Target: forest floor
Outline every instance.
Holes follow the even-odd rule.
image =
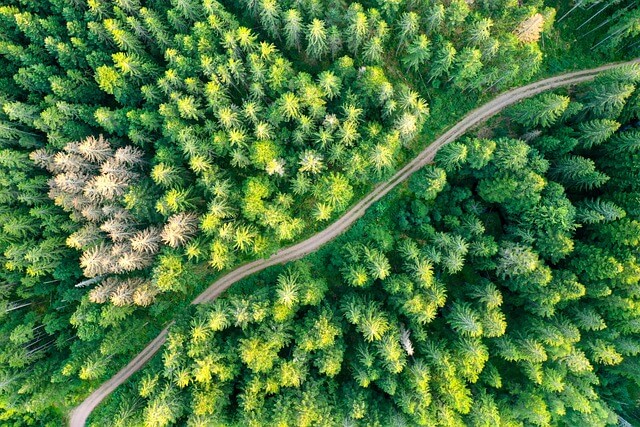
[[[210,302],[235,283],[248,276],[263,270],[271,266],[299,259],[326,244],[344,232],[358,219],[363,216],[368,208],[421,168],[432,161],[440,148],[449,143],[454,141],[476,126],[517,102],[549,90],[590,81],[596,77],[598,73],[616,67],[640,62],[640,57],[629,62],[609,64],[591,69],[563,74],[526,85],[506,92],[470,112],[446,132],[429,145],[389,179],[379,184],[348,211],[326,228],[298,244],[282,249],[267,259],[260,259],[240,266],[216,280],[192,301],[192,305]],[[131,362],[104,383],[70,413],[70,427],[83,427],[88,417],[95,407],[121,384],[146,364],[159,350],[165,342],[169,328],[174,322],[170,322]]]

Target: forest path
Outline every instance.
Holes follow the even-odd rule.
[[[506,92],[467,114],[464,118],[422,151],[413,159],[386,181],[379,184],[353,207],[325,229],[298,244],[282,249],[267,259],[260,259],[243,265],[228,273],[217,280],[192,301],[194,305],[212,301],[233,284],[246,277],[274,265],[298,259],[318,249],[348,229],[356,220],[360,218],[371,205],[380,199],[422,167],[432,161],[441,147],[455,140],[472,128],[500,112],[504,109],[522,100],[553,89],[585,82],[594,79],[599,72],[621,66],[640,63],[640,58],[628,62],[609,64],[592,69],[568,73],[539,81]],[[166,339],[171,322],[125,367],[104,383],[70,413],[70,427],[83,427],[92,410],[106,397],[138,370],[159,351]]]

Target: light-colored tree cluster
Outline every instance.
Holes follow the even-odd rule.
[[[539,13],[536,13],[525,20],[518,26],[514,32],[519,41],[523,43],[528,43],[537,42],[540,38],[545,22],[544,16]]]
[[[89,292],[89,298],[91,302],[102,304],[108,301],[117,306],[122,306],[134,304],[141,306],[147,306],[153,303],[158,291],[157,287],[151,282],[140,278],[131,278],[122,280],[114,277],[109,277],[103,281]]]
[[[66,241],[68,246],[82,251],[80,262],[84,275],[89,278],[99,278],[103,276],[126,274],[150,267],[163,242],[174,248],[183,245],[194,235],[197,228],[196,215],[183,213],[172,216],[162,230],[154,225],[142,229],[137,219],[123,206],[121,201],[129,191],[132,184],[140,178],[140,170],[144,160],[142,151],[132,146],[127,146],[114,149],[106,139],[100,136],[67,144],[62,151],[54,154],[43,149],[32,152],[31,158],[36,164],[46,169],[54,175],[49,181],[49,196],[58,205],[70,213],[73,220],[83,226],[69,236]],[[109,277],[91,292],[90,299],[98,304],[110,300],[115,306],[128,304],[147,305],[151,303],[158,290],[151,283],[137,279],[119,279]]]
[[[114,150],[106,139],[101,136],[97,138],[89,137],[82,141],[67,144],[62,151],[52,155],[41,149],[32,153],[31,157],[39,166],[43,166],[55,176],[49,181],[49,196],[60,206],[71,214],[72,218],[83,226],[67,238],[67,245],[82,251],[81,264],[86,277],[94,277],[109,274],[118,274],[148,267],[152,261],[153,252],[133,249],[132,239],[137,233],[135,218],[118,201],[123,198],[132,182],[139,178],[138,169],[143,160],[141,151],[133,147],[124,147]]]

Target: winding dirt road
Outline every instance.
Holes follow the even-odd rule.
[[[469,113],[460,121],[426,148],[388,180],[378,185],[351,209],[324,230],[297,244],[279,251],[267,259],[260,259],[241,266],[218,279],[192,301],[194,305],[212,301],[233,284],[250,275],[274,265],[298,259],[318,249],[342,233],[361,217],[369,207],[418,170],[432,161],[438,150],[444,145],[457,139],[473,127],[485,121],[514,103],[552,89],[585,82],[594,79],[598,73],[616,67],[640,62],[640,58],[632,61],[607,65],[592,69],[569,73],[536,82],[504,93]],[[171,322],[131,362],[96,390],[70,413],[70,427],[83,427],[89,415],[96,406],[115,389],[143,366],[162,346],[166,339]]]

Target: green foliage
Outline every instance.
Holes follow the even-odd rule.
[[[465,108],[483,96],[529,80],[541,66],[543,43],[553,43],[554,10],[537,1],[378,1],[352,2],[307,0],[9,1],[0,7],[0,156],[0,425],[62,425],[65,411],[116,370],[207,281],[207,267],[218,272],[272,252],[327,224],[378,181],[388,176],[422,144],[424,124],[438,130],[443,121],[430,118],[430,109],[451,121],[464,101]],[[355,230],[351,240],[310,263],[301,263],[204,309],[171,334],[161,367],[142,382],[139,396],[122,403],[103,422],[114,425],[350,425],[563,423],[594,426],[615,416],[597,396],[605,387],[621,391],[606,402],[636,399],[635,385],[625,380],[635,367],[637,322],[632,312],[638,268],[631,249],[638,245],[637,166],[638,70],[627,66],[597,80],[592,90],[573,97],[546,94],[514,117],[516,122],[549,129],[526,143],[514,138],[467,139],[442,148],[434,166],[417,173],[392,209],[376,208],[376,217]],[[602,25],[593,27],[604,49],[635,50],[637,5],[628,0]],[[508,390],[495,392],[504,378],[514,379]],[[518,319],[515,312],[525,312],[534,320]]]
[[[524,101],[519,105],[511,109],[513,119],[518,123],[532,127],[542,126],[543,127],[548,127],[554,124],[563,114],[569,105],[570,98],[553,94],[543,94],[533,99]]]
[[[639,408],[616,403],[620,397],[638,399],[637,384],[629,375],[638,348],[636,304],[639,266],[633,254],[640,243],[638,211],[625,209],[622,194],[637,195],[633,176],[621,167],[616,145],[628,144],[628,128],[617,124],[618,116],[595,120],[582,113],[555,125],[547,124],[528,142],[509,138],[484,139],[465,138],[442,149],[436,158],[437,167],[428,167],[416,174],[404,190],[377,208],[345,236],[305,262],[266,272],[211,304],[197,309],[194,319],[211,319],[190,328],[186,323],[171,332],[172,339],[190,343],[186,348],[176,345],[165,349],[164,360],[181,360],[187,372],[199,374],[205,360],[211,360],[209,374],[196,381],[215,385],[221,404],[205,413],[197,398],[188,404],[184,421],[209,414],[221,423],[286,422],[295,424],[310,411],[329,425],[362,420],[388,425],[400,419],[409,424],[447,425],[443,421],[465,425],[512,423],[555,425],[574,422],[602,425],[637,416]],[[535,141],[563,136],[570,130],[579,141],[599,141],[572,145],[576,152],[537,151]],[[201,390],[176,378],[177,366],[164,364],[162,385],[186,397]],[[319,278],[325,283],[323,297],[305,301],[304,296]],[[608,176],[599,185],[576,185],[583,176]],[[312,405],[292,397],[318,392],[324,396]],[[146,410],[155,406],[155,394],[144,393]],[[610,129],[598,136],[594,129],[601,125]],[[255,307],[240,316],[239,307]],[[576,96],[589,97],[583,88]]]

